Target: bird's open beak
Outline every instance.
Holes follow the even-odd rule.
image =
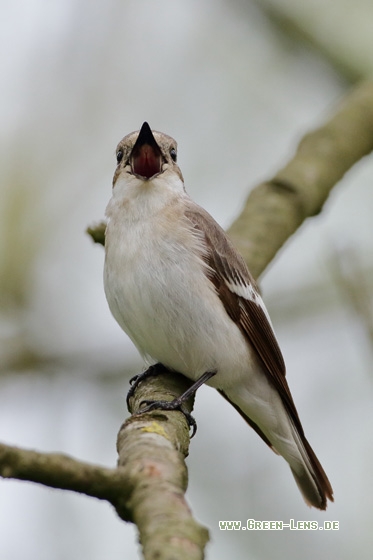
[[[130,156],[130,160],[132,171],[134,174],[146,179],[150,179],[161,172],[162,168],[162,153],[147,122],[144,122],[142,126],[137,139]]]

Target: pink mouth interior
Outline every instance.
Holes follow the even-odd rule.
[[[157,154],[153,147],[147,144],[142,145],[132,157],[132,169],[135,174],[149,179],[155,175],[161,172],[161,158],[159,154]]]

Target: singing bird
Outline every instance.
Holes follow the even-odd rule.
[[[328,499],[333,501],[333,491],[327,476],[305,436],[285,375],[285,365],[270,319],[255,282],[242,258],[217,222],[186,193],[182,174],[177,163],[177,143],[168,135],[152,130],[145,121],[140,130],[129,134],[122,139],[116,149],[117,165],[114,175],[112,196],[106,210],[108,221],[106,230],[104,280],[105,292],[111,312],[149,365],[160,363],[170,371],[179,372],[194,381],[194,390],[204,382],[217,389],[236,409],[272,450],[283,456],[288,463],[306,503],[322,510],[326,509]]]

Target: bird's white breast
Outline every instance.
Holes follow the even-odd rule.
[[[248,347],[240,331],[227,314],[210,281],[205,274],[205,264],[202,258],[204,249],[203,241],[184,216],[183,198],[178,197],[172,203],[154,213],[149,213],[145,219],[130,219],[133,214],[125,203],[108,205],[109,221],[106,234],[106,256],[104,277],[105,289],[110,308],[115,318],[143,355],[150,362],[160,361],[165,365],[195,380],[206,371],[217,370],[231,375],[225,375],[225,387],[228,378],[233,384],[237,378],[247,374],[250,357]],[[211,384],[224,388],[218,374]]]

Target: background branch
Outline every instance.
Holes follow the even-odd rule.
[[[227,232],[245,259],[254,277],[258,277],[264,270],[287,240],[307,218],[316,215],[320,212],[332,189],[350,168],[363,157],[373,150],[373,82],[366,82],[357,87],[345,98],[332,118],[319,128],[305,135],[301,141],[293,158],[272,179],[261,184],[251,191],[243,210]]]
[[[285,37],[292,37],[295,41],[304,43],[308,48],[312,48],[316,52],[322,54],[323,59],[328,61],[337,71],[340,76],[342,76],[351,83],[355,83],[364,79],[371,74],[370,69],[369,58],[365,53],[365,49],[358,48],[360,56],[357,56],[356,49],[353,49],[350,41],[351,37],[346,35],[342,26],[340,34],[331,41],[330,36],[325,26],[322,33],[318,33],[319,21],[315,17],[310,25],[310,13],[306,11],[297,12],[297,10],[288,9],[289,3],[279,2],[275,0],[255,0],[260,8],[273,23],[275,27],[283,32]],[[314,10],[319,11],[321,19],[325,13],[321,14],[316,5],[314,5]],[[338,16],[341,17],[341,11]]]

